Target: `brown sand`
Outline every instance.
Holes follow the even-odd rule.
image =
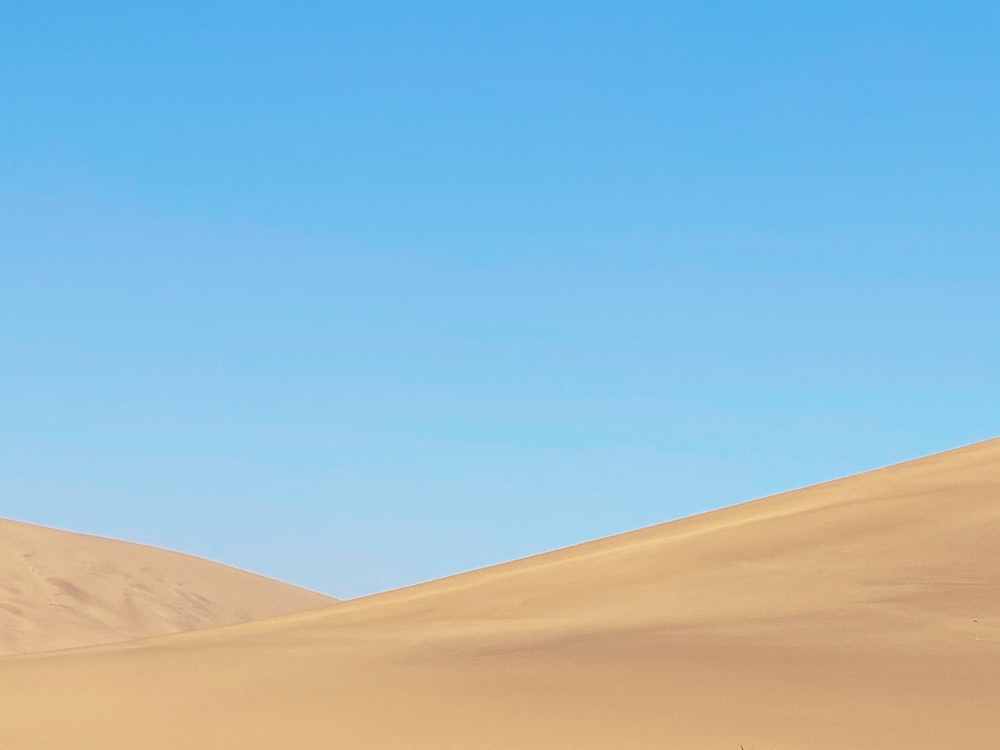
[[[515,562],[305,613],[260,622],[84,650],[0,659],[0,748],[31,750],[323,749],[370,750],[718,750],[989,750],[1000,748],[1000,439],[932,457]]]
[[[151,547],[0,519],[0,655],[77,647],[237,623],[329,605],[333,601],[328,597],[203,559]]]

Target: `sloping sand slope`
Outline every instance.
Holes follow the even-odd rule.
[[[195,557],[146,546],[0,519],[0,655],[84,646],[241,622],[328,605],[333,601],[328,597]]]
[[[0,660],[0,747],[53,750],[165,750],[209,748],[343,748],[351,750],[736,750],[742,743],[746,750],[996,750],[1000,745],[1000,439],[910,463],[423,585],[279,619],[89,650]]]

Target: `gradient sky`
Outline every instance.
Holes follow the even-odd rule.
[[[0,9],[0,515],[187,550],[346,597],[384,589],[685,515],[994,436],[1000,421],[1000,8],[997,2],[577,2],[489,3],[4,3]]]

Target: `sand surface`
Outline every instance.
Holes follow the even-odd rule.
[[[253,623],[75,651],[0,659],[0,748],[23,750],[327,749],[364,750],[738,750],[997,750],[1000,746],[1000,439],[931,457],[516,562],[304,613]]]
[[[237,623],[329,605],[333,601],[328,597],[206,560],[152,547],[0,519],[0,655],[70,648]]]

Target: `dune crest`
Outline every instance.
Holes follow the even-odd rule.
[[[993,440],[907,463],[514,562],[304,613],[241,625],[87,650],[0,660],[0,747],[89,750],[198,748],[404,750],[665,750],[803,750],[997,750],[1000,730],[1000,440]]]
[[[73,648],[236,623],[323,606],[333,601],[329,597],[206,560],[153,547],[48,528],[0,518],[0,655]]]

